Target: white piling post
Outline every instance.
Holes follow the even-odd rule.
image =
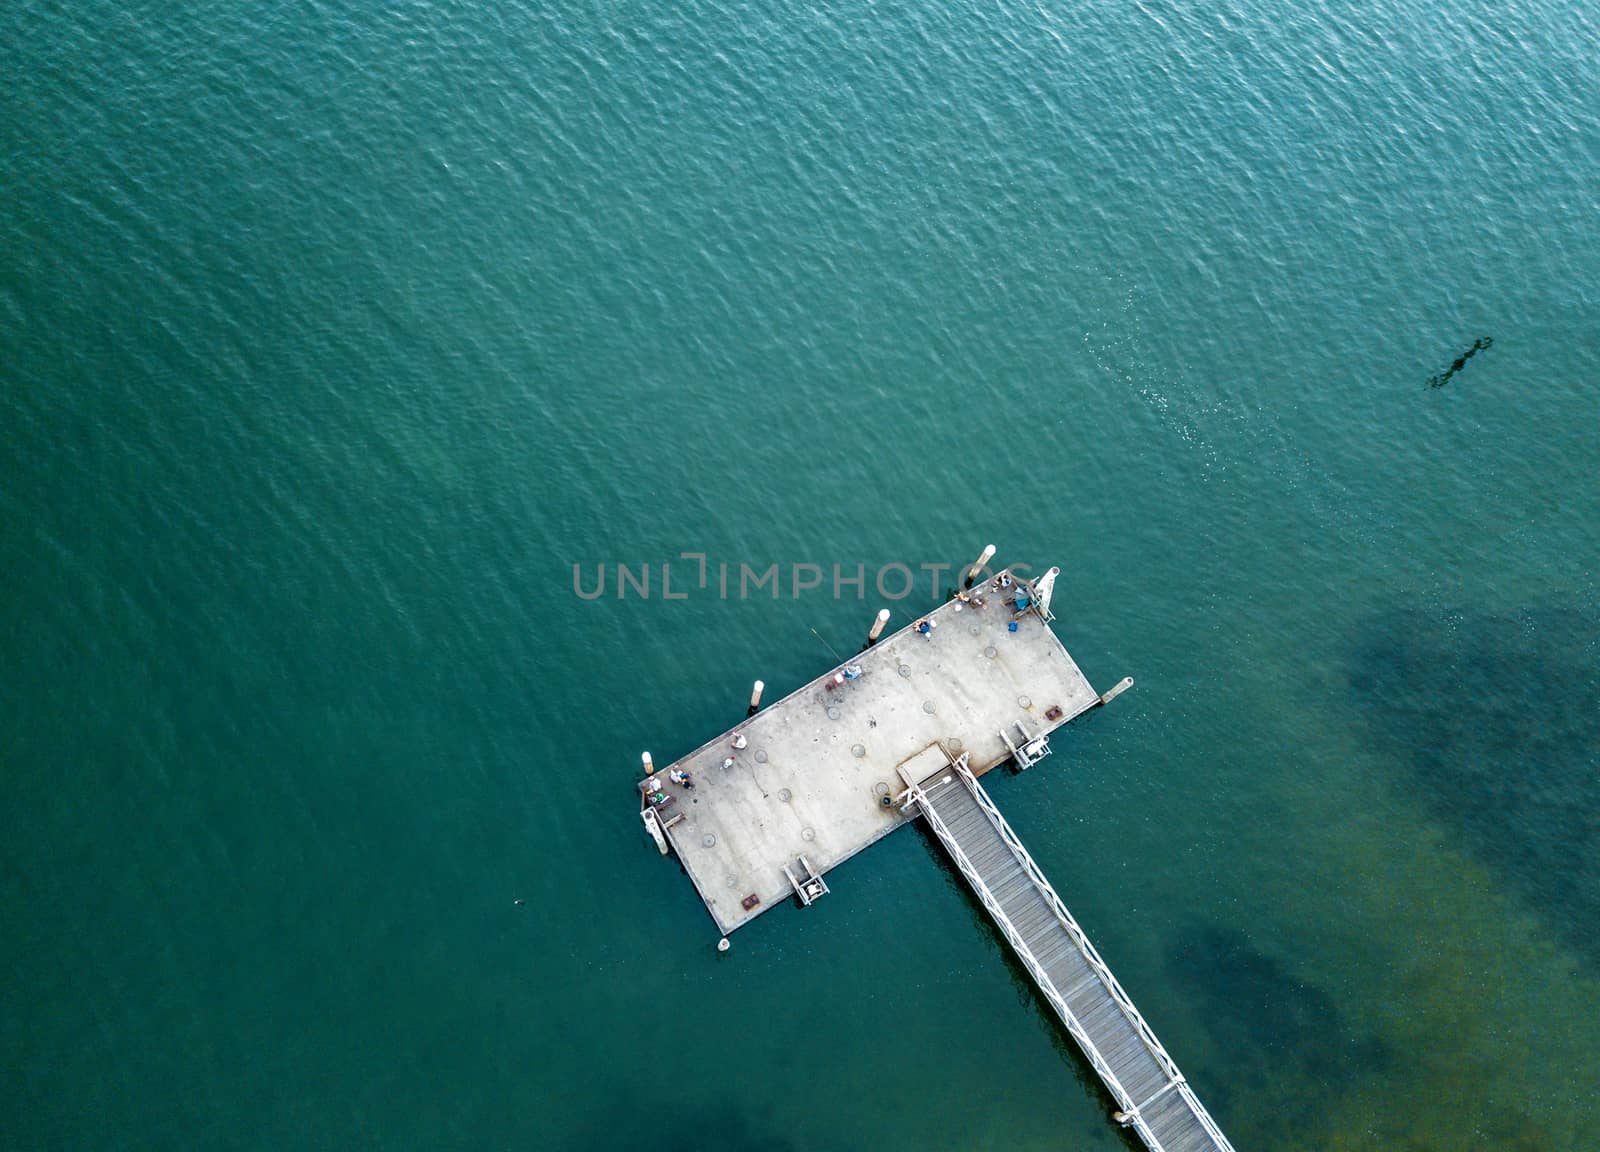
[[[752,715],[759,710],[761,698],[764,688],[764,682],[760,680],[756,680],[753,686],[747,715]]]
[[[644,772],[646,776],[653,775],[655,770],[650,752],[646,751],[642,753],[642,761]]]
[[[878,613],[876,619],[869,632],[868,645],[875,644],[880,637],[891,615],[890,610],[882,608]]]
[[[996,553],[996,545],[989,544],[984,549],[978,559],[970,569],[964,581],[964,587],[970,588],[980,571]]]
[[[1099,704],[1104,705],[1109,703],[1121,694],[1133,686],[1134,682],[1132,677],[1125,677],[1111,689],[1100,697]]]

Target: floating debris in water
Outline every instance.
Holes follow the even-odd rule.
[[[1447,370],[1440,374],[1430,377],[1427,381],[1427,387],[1431,389],[1443,387],[1455,374],[1462,370],[1466,363],[1470,359],[1480,351],[1490,348],[1493,343],[1492,337],[1484,337],[1474,341],[1473,345],[1454,361]]]

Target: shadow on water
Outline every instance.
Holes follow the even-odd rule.
[[[1402,766],[1430,809],[1503,884],[1517,893],[1553,933],[1600,970],[1600,648],[1600,615],[1591,609],[1538,607],[1511,614],[1392,611],[1371,621],[1358,645],[1351,673],[1351,693],[1382,753]]]
[[[1020,999],[1032,1006],[1058,1054],[1068,1067],[1081,1090],[1100,1105],[1108,1133],[1128,1149],[1143,1149],[1144,1145],[1130,1129],[1120,1127],[1109,1119],[1119,1106],[1093,1069],[1012,949],[1007,940],[926,822],[918,819],[914,825],[946,882],[960,893],[978,931],[989,941],[1000,955],[1001,963]]]
[[[1182,933],[1166,948],[1165,961],[1173,983],[1191,1003],[1205,1024],[1215,1051],[1227,1054],[1228,1074],[1206,1090],[1215,1097],[1213,1112],[1260,1111],[1264,1101],[1286,1118],[1308,1120],[1325,1111],[1334,1099],[1359,1079],[1384,1073],[1392,1065],[1393,1053],[1380,1039],[1359,1032],[1332,996],[1295,978],[1279,961],[1257,948],[1243,931],[1200,924]]]

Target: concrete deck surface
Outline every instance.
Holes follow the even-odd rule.
[[[802,854],[822,874],[909,820],[880,799],[904,790],[896,767],[938,741],[954,755],[966,751],[974,774],[985,772],[1011,757],[999,733],[1002,726],[1020,744],[1014,723],[1020,719],[1034,737],[1053,730],[1097,703],[1098,697],[1050,627],[1035,611],[1015,615],[1010,596],[994,592],[992,580],[979,588],[984,606],[953,600],[921,618],[937,622],[931,637],[921,635],[912,623],[657,773],[685,817],[667,830],[667,837],[724,936],[794,895],[782,867]],[[861,667],[861,678],[828,688],[831,675],[850,664]],[[672,769],[687,770],[696,786],[689,791],[664,782]],[[731,746],[739,733],[748,741],[741,751]],[[752,894],[759,901],[747,910],[741,903]]]

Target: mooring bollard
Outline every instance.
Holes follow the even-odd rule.
[[[989,544],[984,549],[981,555],[968,572],[963,585],[964,589],[971,587],[980,571],[996,553],[996,545]]]
[[[878,613],[869,633],[868,638],[868,645],[875,644],[880,637],[890,617],[890,609],[881,609]]]
[[[759,710],[761,698],[764,688],[764,682],[757,679],[754,683],[749,705],[747,715],[753,715]]]

